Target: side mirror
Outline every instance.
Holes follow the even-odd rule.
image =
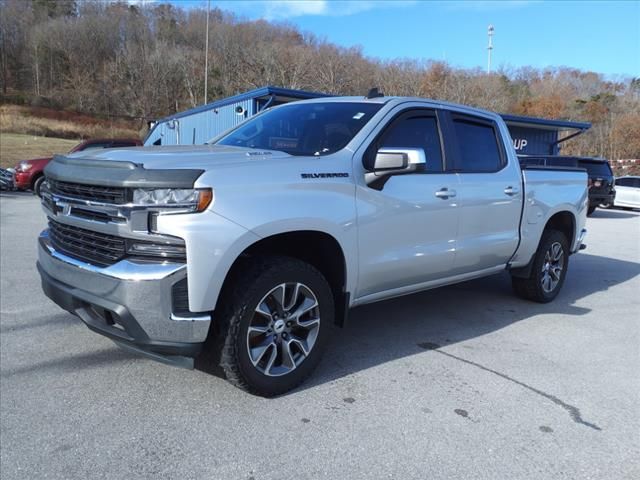
[[[378,150],[373,158],[368,163],[371,165],[365,165],[368,171],[365,175],[365,180],[367,184],[373,188],[381,188],[389,177],[396,175],[409,174],[426,170],[426,156],[424,150],[420,148],[407,148],[383,147]]]

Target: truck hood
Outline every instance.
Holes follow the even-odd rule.
[[[160,146],[91,150],[67,155],[68,158],[105,161],[124,162],[129,162],[139,165],[146,169],[196,169],[207,170],[218,166],[268,160],[289,157],[286,153],[278,151],[218,145],[184,145],[180,146]]]

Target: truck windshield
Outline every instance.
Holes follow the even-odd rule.
[[[318,156],[334,153],[345,147],[349,142],[376,113],[381,108],[382,104],[350,102],[330,102],[322,103],[315,102],[293,104],[270,110],[246,122],[216,142],[219,145],[233,146],[283,151],[291,155]]]

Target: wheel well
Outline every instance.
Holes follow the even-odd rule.
[[[36,181],[40,178],[44,176],[43,172],[39,172],[41,173],[36,174],[33,178],[31,182],[31,188],[34,188]]]
[[[225,288],[235,275],[252,257],[274,255],[282,255],[297,258],[310,264],[320,271],[327,280],[332,290],[336,309],[336,324],[343,325],[348,307],[349,294],[346,290],[346,262],[344,254],[340,245],[334,237],[323,232],[315,231],[297,231],[278,234],[262,239],[248,247],[236,260],[227,274],[223,286],[223,294]]]
[[[555,214],[550,218],[545,226],[543,233],[548,230],[557,230],[564,234],[571,249],[575,231],[575,220],[574,215],[567,211],[563,211]],[[535,257],[535,252],[526,266],[510,269],[511,276],[518,278],[529,278]],[[539,243],[543,240],[541,235]]]
[[[565,235],[569,244],[569,248],[571,248],[575,233],[575,219],[572,213],[564,211],[555,214],[550,218],[545,227],[545,231],[551,229],[560,231]]]

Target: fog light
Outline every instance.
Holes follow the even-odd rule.
[[[149,256],[165,258],[173,258],[186,259],[186,245],[166,244],[162,244],[146,242],[137,242],[133,241],[128,244],[127,251],[129,254],[136,255]]]

